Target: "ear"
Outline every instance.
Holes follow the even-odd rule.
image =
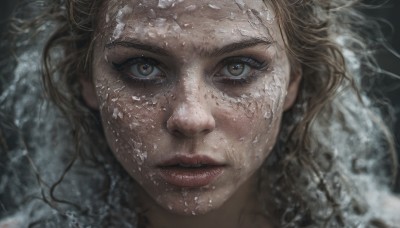
[[[97,110],[99,109],[96,93],[92,80],[87,77],[81,77],[80,79],[81,87],[82,91],[81,89],[82,96],[87,106],[92,109]]]
[[[296,64],[296,66],[291,69],[289,85],[288,84],[287,95],[283,106],[283,110],[286,111],[292,107],[297,97],[300,84],[302,76],[302,69],[300,64]]]

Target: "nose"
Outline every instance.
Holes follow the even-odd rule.
[[[167,121],[167,128],[169,132],[175,135],[187,137],[194,137],[207,134],[211,132],[215,129],[215,120],[208,105],[206,100],[194,99],[199,96],[185,97],[185,95],[183,99],[178,99],[170,117]]]

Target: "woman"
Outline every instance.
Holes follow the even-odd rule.
[[[37,74],[37,47],[17,53],[18,61],[13,70],[15,76],[5,76],[8,85],[2,94],[1,104],[5,119],[13,117],[16,121],[3,121],[3,138],[19,143],[4,143],[2,184],[3,226],[61,227],[68,225],[75,227],[369,227],[390,227],[396,225],[396,200],[389,190],[392,174],[396,169],[392,137],[376,106],[363,91],[364,79],[372,68],[365,40],[357,33],[359,25],[365,22],[348,1],[273,1],[227,0],[219,1],[169,0],[151,1],[127,0],[109,1],[49,1],[48,10],[23,25],[38,32],[36,40],[44,40],[43,80],[48,97],[58,108],[40,98],[39,83],[31,76]],[[29,170],[21,169],[29,164]]]

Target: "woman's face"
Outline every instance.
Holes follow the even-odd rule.
[[[204,0],[167,0],[161,1],[118,0],[105,3],[100,14],[94,51],[93,74],[94,92],[90,92],[90,86],[84,83],[84,97],[89,105],[99,109],[107,140],[112,151],[125,169],[160,206],[179,214],[202,214],[219,207],[242,187],[249,182],[269,154],[276,141],[283,111],[291,106],[296,95],[299,76],[290,73],[290,64],[283,47],[283,41],[271,8],[262,1],[247,0],[222,0],[218,1]]]

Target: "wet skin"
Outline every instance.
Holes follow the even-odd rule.
[[[198,215],[210,213],[228,205],[242,206],[247,202],[257,201],[254,193],[258,170],[274,146],[279,130],[282,113],[292,105],[296,96],[300,75],[293,70],[283,47],[283,40],[271,9],[261,1],[244,1],[245,5],[238,4],[233,1],[204,1],[184,0],[170,6],[158,5],[158,1],[120,1],[104,4],[100,17],[94,49],[93,74],[93,92],[91,83],[83,82],[83,94],[88,105],[100,111],[105,134],[110,148],[124,168],[139,184],[144,190],[148,199],[164,210],[181,215]],[[177,186],[165,180],[160,169],[160,164],[177,156],[189,158],[198,156],[207,157],[220,165],[220,173],[206,184],[199,187],[187,187]]]

